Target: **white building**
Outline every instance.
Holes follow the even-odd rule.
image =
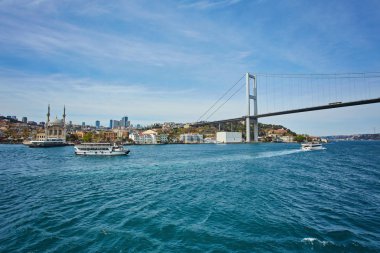
[[[157,144],[157,135],[151,134],[143,134],[142,137],[140,135],[140,144]]]
[[[180,137],[180,141],[187,144],[190,143],[203,143],[203,135],[199,134],[181,134]]]
[[[286,136],[280,136],[279,138],[284,142],[293,142],[294,141],[294,137],[290,135]]]
[[[133,140],[136,144],[139,140],[139,134],[137,133],[130,133],[129,135],[129,139]]]
[[[241,143],[242,141],[242,133],[240,132],[217,132],[217,136],[216,139],[217,143]]]
[[[161,143],[168,143],[168,135],[166,134],[160,134],[158,137],[158,141]]]
[[[129,138],[133,140],[136,144],[157,144],[157,133],[156,133],[153,131],[149,130],[142,133],[133,133],[129,134]]]

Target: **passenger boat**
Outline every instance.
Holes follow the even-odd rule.
[[[34,140],[27,142],[23,143],[26,145],[30,147],[31,148],[37,148],[42,147],[40,148],[51,147],[59,147],[68,145],[65,141],[64,139],[58,138],[48,138],[44,140]]]
[[[76,156],[77,155],[89,155],[106,156],[127,155],[131,151],[124,149],[123,145],[119,145],[108,143],[83,143],[74,146]]]
[[[326,149],[321,145],[323,144],[317,143],[304,143],[302,144],[301,145],[301,149],[304,151],[321,150]]]

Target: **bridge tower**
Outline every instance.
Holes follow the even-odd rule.
[[[247,105],[246,126],[246,141],[247,143],[251,142],[250,131],[250,119],[251,115],[250,108],[251,108],[250,104],[250,100],[252,99],[254,104],[254,116],[258,116],[257,99],[257,79],[255,75],[251,75],[250,73],[246,73],[246,93]],[[258,142],[258,119],[254,117],[253,121],[254,131],[254,142]],[[253,81],[253,95],[251,95],[250,82],[251,78]]]

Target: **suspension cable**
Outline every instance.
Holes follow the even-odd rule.
[[[246,85],[244,83],[241,87],[240,85],[240,88],[233,93],[228,99],[215,110],[207,117],[206,121],[211,117],[223,106],[234,96]]]
[[[246,75],[244,74],[236,83],[221,96],[209,109],[198,118],[197,122],[199,122],[201,118],[203,118],[213,107],[227,95],[244,77]]]

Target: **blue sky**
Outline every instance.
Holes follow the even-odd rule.
[[[62,115],[62,106],[66,103],[68,118],[74,122],[94,124],[95,120],[100,120],[103,125],[107,125],[109,120],[128,115],[133,124],[146,124],[165,121],[190,122],[197,120],[209,106],[245,73],[328,73],[373,72],[380,71],[380,24],[380,1],[285,1],[255,0],[141,1],[103,1],[1,0],[0,8],[0,114],[24,116],[37,121],[44,121],[47,104],[51,104],[53,115]],[[298,132],[318,135],[333,134],[370,133],[376,128],[380,131],[380,105],[367,105],[358,107],[266,118],[261,122],[282,124]],[[246,114],[243,90],[208,120],[238,117]],[[372,83],[372,95],[379,98],[379,83]],[[296,100],[285,89],[280,96]],[[272,100],[268,94],[258,94],[263,101]],[[304,100],[298,99],[300,105]]]

